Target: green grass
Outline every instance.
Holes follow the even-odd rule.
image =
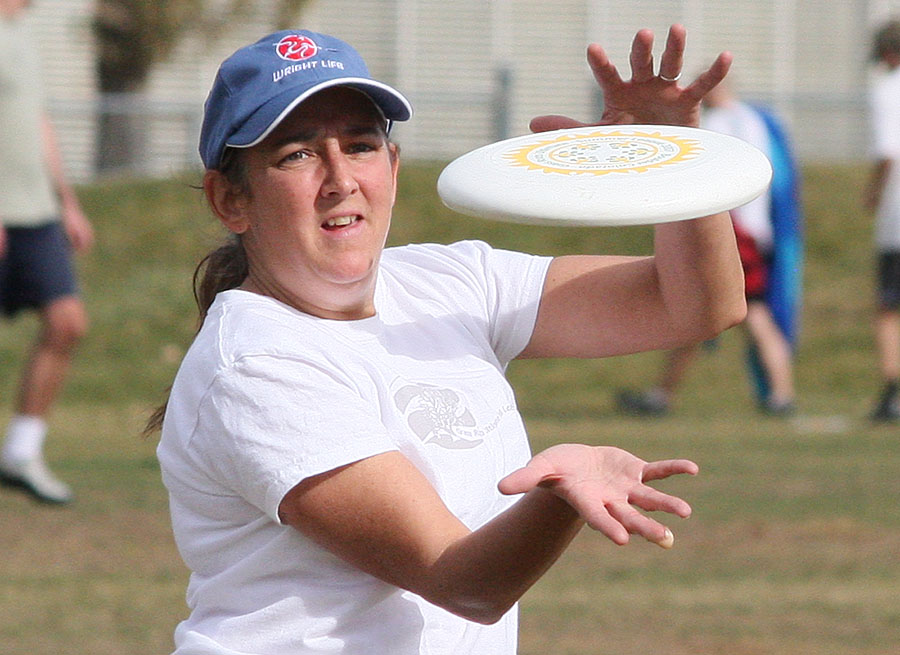
[[[864,167],[818,167],[805,169],[808,245],[803,327],[797,365],[801,415],[795,422],[766,419],[756,413],[743,366],[743,340],[739,328],[721,336],[717,350],[701,357],[689,377],[675,414],[659,421],[617,416],[611,402],[618,387],[645,385],[658,372],[659,352],[599,361],[534,361],[514,363],[510,370],[536,450],[559,441],[618,444],[648,458],[682,456],[694,458],[703,469],[696,479],[669,480],[659,486],[685,496],[696,509],[691,520],[672,522],[677,544],[671,552],[637,541],[622,549],[587,531],[522,601],[521,655],[609,653],[874,655],[894,652],[900,640],[900,480],[900,429],[870,426],[865,419],[878,385],[870,328],[872,288],[871,219],[861,212],[858,201]],[[48,453],[53,465],[77,490],[78,502],[66,510],[36,505],[20,494],[0,489],[0,652],[10,655],[53,655],[66,652],[142,655],[170,652],[173,626],[186,614],[184,595],[187,573],[174,547],[152,439],[143,441],[138,433],[150,409],[161,400],[194,329],[195,313],[189,285],[194,264],[220,237],[192,177],[163,181],[120,181],[79,190],[99,235],[97,249],[79,263],[92,326],[53,418]],[[552,230],[465,219],[442,208],[433,191],[439,165],[405,167],[391,243],[482,238],[497,246],[550,254],[573,252],[647,253],[651,239],[648,228]],[[21,358],[36,323],[25,316],[0,328],[0,398],[11,399]]]

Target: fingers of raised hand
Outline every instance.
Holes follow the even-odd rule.
[[[581,127],[587,124],[568,117],[557,115],[542,115],[532,119],[529,126],[532,132],[544,132],[552,130]]]
[[[588,46],[587,55],[589,65],[596,80],[606,94],[613,92],[624,83],[616,67],[610,60],[603,48],[599,45],[595,43]]]
[[[639,31],[634,37],[630,54],[630,62],[632,74],[632,81],[640,83],[649,80],[654,77],[652,48],[653,42],[653,33],[649,30],[644,29]]]
[[[668,35],[665,49],[661,58],[658,76],[665,81],[675,81],[680,78],[682,72],[683,62],[683,55],[685,46],[686,34],[685,29],[680,25],[673,25],[670,29]]]
[[[729,52],[722,52],[709,68],[698,76],[690,85],[683,90],[683,95],[687,98],[694,102],[699,102],[709,91],[720,83],[726,76],[733,60],[733,55]]]

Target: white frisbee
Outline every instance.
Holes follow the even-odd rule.
[[[694,218],[740,207],[765,192],[773,174],[768,159],[760,150],[737,138],[697,128],[654,125],[619,125],[574,128],[515,137],[478,148],[452,161],[440,174],[437,184],[438,195],[448,207],[463,214],[498,220],[531,224],[584,226],[652,224]]]

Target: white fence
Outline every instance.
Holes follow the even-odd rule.
[[[688,73],[698,70],[724,48],[736,55],[733,75],[743,96],[772,105],[789,124],[797,151],[804,160],[853,161],[866,157],[865,91],[870,70],[867,58],[872,27],[900,7],[898,0],[544,0],[319,0],[310,3],[302,26],[344,37],[362,51],[375,75],[397,85],[412,99],[416,112],[413,122],[398,125],[395,133],[408,159],[447,159],[503,135],[525,133],[529,116],[545,113],[563,113],[587,120],[597,115],[598,95],[583,56],[588,41],[602,42],[625,74],[629,41],[639,27],[652,27],[661,37],[669,23],[682,22],[689,28]],[[186,39],[171,60],[157,67],[145,93],[138,97],[101,98],[94,89],[93,48],[90,31],[91,0],[35,0],[35,19],[41,42],[66,43],[63,57],[59,48],[47,48],[46,84],[68,168],[77,181],[91,180],[98,172],[97,128],[103,116],[126,113],[136,117],[141,133],[131,172],[160,176],[200,164],[195,150],[202,103],[218,62],[237,47],[271,30],[267,0],[258,0],[260,11],[213,42],[194,37]]]

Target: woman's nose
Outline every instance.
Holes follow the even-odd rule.
[[[324,158],[325,168],[325,175],[322,185],[322,195],[328,197],[341,197],[352,194],[358,187],[351,164],[344,153],[338,150],[337,152],[331,152]]]

